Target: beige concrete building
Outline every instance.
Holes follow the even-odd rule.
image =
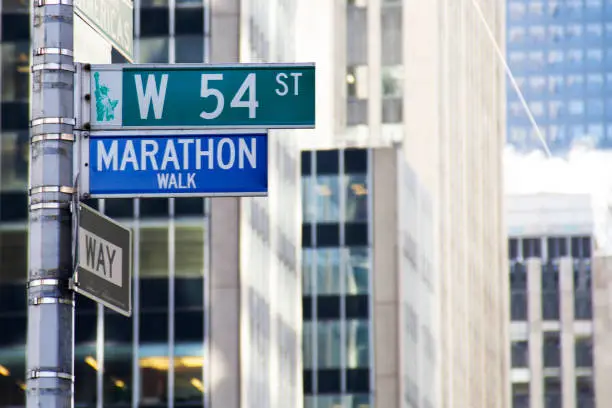
[[[299,151],[295,134],[273,130],[268,138],[269,194],[267,198],[211,198],[210,269],[210,332],[208,368],[211,408],[268,407],[272,408],[301,407],[303,403],[301,351],[302,323],[301,300],[300,251]],[[296,18],[295,1],[289,0],[212,0],[210,6],[210,62],[220,63],[293,61],[295,47],[291,33]],[[275,26],[276,21],[285,23],[283,27]]]
[[[601,363],[605,365],[605,323],[598,334],[597,326],[609,317],[606,308],[607,294],[602,293],[607,287],[606,278],[597,276],[597,270],[592,271],[593,233],[593,211],[589,195],[547,194],[529,195],[512,195],[507,197],[507,215],[509,242],[511,310],[511,323],[510,332],[512,397],[515,408],[581,407],[587,408],[608,406],[598,393],[610,385],[595,384],[594,376],[600,372],[599,356],[604,357]],[[592,272],[595,276],[592,288]]]
[[[436,407],[509,407],[507,326],[508,316],[508,294],[505,229],[503,207],[502,150],[505,140],[505,76],[491,39],[478,14],[481,10],[495,40],[504,49],[505,2],[501,0],[441,0],[414,2],[395,0],[300,1],[298,28],[298,60],[317,62],[317,130],[300,140],[304,149],[331,149],[355,147],[385,147],[400,142],[406,160],[432,201],[433,255],[432,268],[436,273],[433,343],[437,357],[433,366]],[[422,399],[410,400],[424,391],[407,379],[406,371],[392,364],[394,350],[407,350],[408,343],[398,337],[401,329],[391,324],[395,316],[386,308],[378,313],[374,313],[372,405],[378,407],[420,406]]]

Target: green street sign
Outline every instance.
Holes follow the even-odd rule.
[[[91,129],[165,129],[230,128],[315,128],[315,64],[246,64],[224,65],[184,64],[108,64],[104,65],[91,65],[89,91],[91,96],[90,117]]]

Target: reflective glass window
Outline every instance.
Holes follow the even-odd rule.
[[[203,35],[183,35],[175,37],[175,63],[201,63],[204,58],[204,39]]]
[[[317,353],[318,367],[319,369],[330,368],[336,368],[340,367],[341,347],[341,322],[336,320],[330,321],[318,321],[317,326]]]
[[[341,276],[340,269],[341,257],[341,253],[339,248],[320,249],[316,250],[317,266],[317,280],[316,282],[317,294],[321,295],[340,294]]]
[[[369,320],[361,320],[351,319],[346,321],[346,363],[348,368],[360,368],[369,366]]]
[[[3,191],[23,191],[27,188],[29,153],[29,144],[28,131],[14,132],[3,131],[0,141],[0,167],[1,171],[0,176],[0,189]]]
[[[340,221],[340,181],[339,176],[333,175],[335,176],[317,176],[315,192],[317,200],[317,211],[316,216],[318,222],[336,222]]]
[[[315,253],[316,249],[308,249],[306,248],[302,250],[302,276],[303,280],[302,287],[302,293],[305,295],[309,295],[313,294],[313,285],[314,285],[312,272]]]
[[[370,268],[369,251],[367,247],[351,247],[346,250],[348,253],[348,261],[346,264],[346,293],[349,295],[363,294],[368,293],[369,283]]]
[[[29,97],[29,74],[30,70],[29,65],[29,42],[25,41],[17,42],[4,42],[0,44],[2,63],[2,101],[27,101]]]
[[[140,352],[139,366],[141,371],[141,381],[140,386],[141,398],[140,402],[142,406],[154,406],[159,405],[164,407],[167,403],[168,373],[169,361],[167,344],[154,345],[141,347]]]
[[[203,395],[204,391],[203,382],[203,347],[201,342],[199,343],[179,344],[175,347],[174,370],[174,400],[177,405],[184,404],[196,404],[203,401]]]
[[[348,222],[364,222],[368,220],[368,194],[367,175],[364,174],[360,175],[347,175],[343,176],[344,182],[346,220]]]
[[[303,339],[302,343],[303,361],[304,368],[308,369],[313,367],[313,355],[314,357],[313,348],[313,343],[312,332],[313,324],[309,321],[303,321]]]
[[[17,350],[6,349],[0,351],[0,406],[5,407],[18,407],[25,406],[25,385],[24,381],[25,375],[25,355],[23,351]]]
[[[169,37],[152,37],[148,38],[141,38],[134,41],[139,41],[140,47],[140,62],[145,63],[167,63],[168,61]]]
[[[127,343],[121,344],[111,343],[105,342],[104,365],[104,380],[103,384],[104,390],[104,399],[105,405],[111,406],[115,405],[130,404],[132,395],[132,343]]]

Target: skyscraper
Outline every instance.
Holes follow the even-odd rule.
[[[607,90],[612,82],[612,48],[606,46],[612,38],[612,2],[605,0],[540,0],[507,0],[507,58],[510,66],[536,120],[540,126],[553,153],[564,153],[569,150],[573,141],[582,138],[596,148],[608,148],[612,146],[612,100]],[[540,149],[539,142],[514,89],[508,80],[508,142],[521,151]]]
[[[92,200],[90,204],[133,230],[134,250],[133,315],[131,320],[97,306],[83,297],[77,298],[75,368],[76,406],[133,407],[189,407],[218,406],[239,408],[242,404],[271,407],[299,407],[302,402],[300,358],[301,318],[298,234],[300,223],[298,150],[293,141],[270,136],[270,196],[266,199],[231,198],[207,200],[201,198]],[[0,406],[24,406],[26,310],[25,306],[28,135],[29,11],[31,0],[3,0],[1,4],[2,27],[0,46],[2,54],[0,124],[0,329],[5,334],[0,340]],[[275,58],[290,60],[291,45],[246,8],[249,2],[212,2],[208,0],[137,0],[134,5],[135,61],[145,63],[216,62],[239,62],[242,43],[252,43],[259,53],[266,43],[275,45]],[[296,15],[290,0],[278,5],[269,1],[265,9],[281,10],[289,27]],[[249,40],[240,37],[240,28],[252,22],[259,28]],[[114,63],[123,60],[117,53],[113,53]]]
[[[593,351],[594,335],[598,330],[594,321],[592,256],[595,248],[593,237],[593,213],[589,195],[549,194],[511,195],[507,197],[510,271],[511,319],[510,337],[511,347],[511,375],[513,406],[517,408],[535,408],[552,406],[601,407],[609,406],[610,401],[599,397],[595,392],[595,379],[599,372],[596,366]],[[608,314],[605,309],[599,308],[600,332],[605,333]],[[600,288],[608,284],[602,273],[605,269],[600,271]],[[605,361],[602,348],[599,357]],[[600,300],[605,301],[605,297],[600,295]]]
[[[409,322],[416,327],[412,335],[431,345],[436,358],[426,364],[434,371],[436,407],[505,407],[509,406],[507,334],[508,306],[506,239],[503,217],[502,151],[505,141],[505,99],[504,72],[487,31],[488,25],[496,42],[504,49],[505,9],[498,0],[465,1],[449,0],[418,2],[349,0],[345,2],[318,0],[301,2],[298,36],[298,59],[317,61],[317,127],[313,135],[300,139],[303,149],[316,152],[315,156],[344,148],[387,148],[399,143],[405,160],[431,202],[433,233],[432,275],[435,279],[433,298],[432,340],[426,340],[426,331],[418,318]],[[390,369],[369,383],[373,407],[413,406],[424,404],[431,391],[407,368],[392,365]],[[388,369],[388,358],[394,354],[394,315],[374,312],[368,316],[374,328],[372,350],[389,350],[373,356],[369,368],[373,372]],[[321,186],[308,190],[324,201],[334,177],[349,177],[338,163],[339,170],[310,170]],[[317,407],[329,407],[329,392],[310,387],[310,401]],[[328,319],[330,332],[345,324],[342,316]],[[354,393],[342,380],[333,392],[348,396]],[[317,239],[324,229],[326,221],[316,219]],[[337,244],[340,253],[348,251],[341,235]],[[319,248],[317,240],[316,254],[326,254],[335,250]],[[321,329],[319,317],[311,316],[311,323]],[[376,224],[376,214],[368,213],[368,223]],[[339,302],[349,302],[349,293],[342,293]],[[373,201],[378,200],[371,185],[367,187]],[[412,236],[416,249],[426,244]],[[378,270],[372,269],[375,288]],[[393,212],[394,203],[390,200],[387,211]],[[480,20],[479,9],[486,20],[487,26]],[[329,221],[342,226],[346,220]],[[318,367],[331,362],[317,360]],[[315,311],[327,310],[319,303]],[[406,348],[405,353],[416,353],[415,349]]]

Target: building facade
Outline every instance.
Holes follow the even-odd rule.
[[[603,365],[608,351],[600,348],[600,354],[594,353],[594,340],[597,330],[597,323],[594,319],[593,295],[594,291],[592,258],[595,247],[593,238],[593,213],[589,195],[540,194],[508,196],[507,200],[509,244],[511,311],[511,382],[514,408],[545,408],[574,406],[583,408],[608,406],[610,401],[600,397],[595,379],[600,370],[594,362],[601,357]],[[599,312],[604,321],[608,313],[600,307]],[[600,294],[600,300],[607,300]],[[600,328],[605,331],[605,323]]]
[[[435,299],[437,279],[433,256],[432,200],[403,157],[401,147],[318,150],[302,152],[303,233],[302,238],[304,380],[305,408],[333,408],[339,406],[354,408],[381,407],[437,407],[439,398],[436,385],[438,351],[437,338],[438,323]]]
[[[612,82],[612,49],[607,46],[612,36],[612,2],[605,0],[575,0],[555,1],[507,0],[507,60],[536,120],[544,134],[551,151],[557,155],[569,151],[574,140],[583,140],[593,147],[606,149],[612,146],[612,100],[607,90]],[[521,151],[540,150],[540,143],[509,80],[507,94],[508,142]]]
[[[301,389],[301,279],[298,273],[300,217],[298,149],[273,136],[270,143],[270,194],[268,199],[204,199],[200,198],[92,200],[87,203],[132,229],[134,245],[133,317],[129,319],[101,308],[83,297],[76,297],[75,405],[79,407],[243,407],[247,406],[300,407],[303,400]],[[22,407],[26,403],[23,382],[25,375],[27,240],[29,46],[29,0],[4,0],[0,2],[1,23],[0,46],[2,58],[0,116],[0,329],[5,334],[0,341],[0,407]],[[134,46],[136,63],[164,63],[238,62],[241,58],[240,26],[251,19],[264,23],[245,11],[250,3],[203,0],[135,0],[134,5]],[[281,49],[276,58],[290,58],[291,45],[268,28],[252,37]],[[289,25],[295,17],[290,0],[279,5],[267,3],[265,9],[279,8]],[[122,56],[113,51],[112,62],[123,62]]]
[[[381,148],[401,144],[405,160],[431,198],[433,231],[433,269],[438,271],[434,296],[439,318],[439,331],[432,331],[439,355],[435,360],[436,407],[509,407],[507,323],[509,318],[506,244],[503,207],[502,151],[505,143],[505,75],[487,29],[503,50],[505,42],[505,6],[498,1],[458,1],[408,2],[397,0],[355,0],[339,1],[311,0],[300,2],[298,29],[298,60],[317,62],[317,127],[314,134],[300,139],[304,150],[332,150],[340,148]],[[394,374],[370,382],[375,407],[417,406],[412,397],[425,391],[407,380],[402,381]]]

